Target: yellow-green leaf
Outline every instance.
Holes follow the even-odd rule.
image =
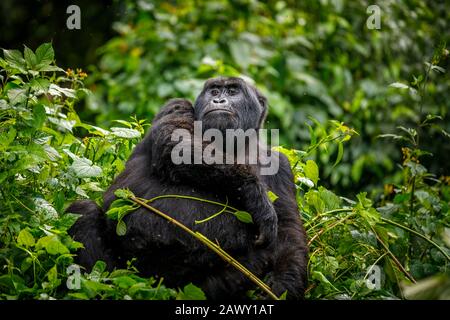
[[[116,231],[117,235],[122,236],[124,236],[126,234],[127,228],[125,222],[123,220],[119,220],[116,227]]]
[[[253,223],[253,221],[252,217],[249,212],[243,211],[237,211],[232,214],[240,221],[246,223]]]
[[[273,203],[279,198],[276,194],[269,190],[267,193],[269,200]]]
[[[35,240],[33,236],[30,232],[26,230],[22,230],[19,234],[17,240],[18,244],[25,247],[29,247],[34,246],[35,242]]]
[[[311,160],[307,160],[304,170],[306,177],[312,181],[316,186],[319,179],[319,169],[315,161]]]

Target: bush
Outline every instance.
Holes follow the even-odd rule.
[[[403,84],[416,83],[426,67],[422,62],[430,58],[446,31],[446,22],[450,17],[443,3],[412,0],[379,5],[381,12],[381,30],[369,30],[366,26],[368,1],[321,1],[314,3],[291,1],[217,1],[136,2],[127,0],[127,14],[112,26],[118,34],[100,49],[100,61],[88,85],[92,85],[95,95],[88,99],[87,108],[81,115],[86,119],[96,116],[96,123],[107,124],[113,119],[128,117],[132,113],[150,120],[167,98],[178,97],[194,99],[205,79],[219,75],[241,75],[253,80],[268,98],[270,107],[267,127],[280,129],[282,145],[304,150],[308,145],[309,131],[303,122],[311,116],[323,123],[333,119],[347,123],[359,133],[358,138],[352,139],[339,167],[334,167],[331,159],[335,159],[339,151],[337,145],[331,145],[329,150],[312,155],[322,169],[320,173],[324,185],[352,198],[360,191],[366,191],[375,196],[384,191],[382,182],[401,183],[396,174],[396,163],[401,161],[401,150],[392,142],[376,138],[380,134],[394,132],[398,125],[409,126],[418,122],[424,113],[442,116],[442,127],[450,133],[450,122],[446,103],[449,99],[449,82],[441,80],[429,82],[427,98],[422,104],[422,115],[416,107],[417,99],[406,91],[388,87],[390,83],[404,79]],[[448,162],[438,154],[450,154],[449,144],[435,129],[429,128],[422,140],[425,149],[437,155],[432,160],[424,159],[433,173],[440,175],[448,173]],[[428,75],[433,81],[438,75],[435,71]],[[442,59],[441,66],[445,68],[449,61]]]
[[[98,298],[103,299],[204,299],[202,291],[189,283],[182,289],[167,289],[160,280],[140,278],[131,260],[127,269],[107,273],[103,262],[99,261],[90,273],[81,273],[79,288],[65,284],[74,280],[67,268],[74,271],[73,256],[82,245],[68,237],[67,230],[76,221],[77,215],[64,213],[64,208],[75,199],[88,198],[101,202],[101,194],[117,173],[121,171],[132,149],[141,138],[148,123],[139,119],[116,120],[114,126],[106,129],[82,122],[75,111],[81,98],[94,99],[93,94],[82,86],[86,73],[81,70],[62,70],[54,64],[54,54],[51,44],[46,43],[33,51],[26,47],[23,53],[15,50],[3,50],[4,58],[0,60],[2,86],[0,93],[0,211],[0,299]],[[439,116],[427,115],[417,128],[400,127],[401,134],[388,134],[383,138],[392,138],[402,142],[403,161],[397,174],[399,183],[386,185],[383,193],[377,201],[371,200],[366,192],[360,192],[354,200],[339,196],[319,183],[322,169],[313,158],[319,151],[335,148],[338,155],[327,165],[335,169],[344,157],[344,147],[357,132],[339,121],[329,121],[322,125],[316,121],[309,127],[310,143],[303,151],[279,147],[288,157],[294,170],[298,201],[310,242],[310,285],[307,292],[307,298],[363,299],[368,298],[403,298],[403,286],[429,276],[448,272],[450,249],[449,215],[450,182],[448,177],[437,178],[422,165],[421,158],[429,154],[419,148],[419,130],[431,126],[445,135],[446,131],[434,124]],[[411,86],[392,84],[399,89],[407,89],[419,102],[423,100],[430,71],[436,69],[444,51],[440,48],[428,66],[428,73]],[[379,290],[371,290],[366,281],[374,279]],[[379,271],[380,277],[375,279],[372,273]],[[442,285],[447,286],[448,281],[441,280]]]

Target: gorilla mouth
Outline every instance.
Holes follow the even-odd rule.
[[[210,113],[215,112],[224,112],[228,113],[233,114],[233,112],[231,110],[222,108],[213,108],[215,109],[211,109],[205,112],[204,115],[205,116]]]

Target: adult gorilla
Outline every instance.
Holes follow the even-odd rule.
[[[166,194],[188,195],[223,203],[228,199],[230,205],[252,214],[254,224],[245,224],[230,214],[222,214],[211,220],[197,225],[194,220],[201,220],[220,210],[220,206],[208,203],[176,198],[155,200],[152,205],[214,241],[259,277],[265,277],[274,292],[279,295],[288,290],[288,298],[297,299],[303,297],[306,283],[307,251],[304,230],[300,219],[292,173],[287,159],[281,154],[275,154],[278,160],[279,171],[272,175],[261,175],[261,165],[237,164],[174,164],[171,157],[172,150],[180,141],[172,141],[172,133],[177,129],[187,129],[192,135],[195,120],[202,121],[203,129],[214,128],[223,131],[227,129],[260,129],[267,113],[267,99],[252,86],[237,78],[217,78],[208,80],[193,107],[189,101],[181,99],[170,100],[154,119],[151,129],[141,143],[137,145],[124,169],[104,195],[103,210],[91,201],[79,201],[72,204],[66,211],[83,214],[69,231],[74,239],[83,243],[86,248],[79,251],[77,263],[90,269],[97,259],[105,261],[110,269],[123,266],[132,258],[137,258],[136,266],[142,274],[163,277],[167,286],[180,286],[191,282],[201,287],[209,299],[234,298],[245,297],[245,291],[252,288],[252,282],[190,235],[162,218],[141,207],[124,218],[127,228],[126,235],[119,237],[115,233],[116,222],[109,219],[104,214],[114,199],[114,191],[119,188],[128,188],[137,196],[147,199]],[[201,152],[205,145],[193,143],[194,138],[191,134],[191,138],[183,141],[194,152]],[[270,190],[279,197],[274,203],[270,202],[266,193]]]

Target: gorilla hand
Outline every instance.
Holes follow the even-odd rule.
[[[239,188],[241,198],[243,198],[245,208],[251,213],[254,222],[257,228],[258,232],[255,242],[255,245],[260,246],[271,246],[276,242],[278,226],[278,218],[272,203],[270,201],[266,192],[266,188],[262,185],[257,176],[253,175],[251,179],[245,183]]]

